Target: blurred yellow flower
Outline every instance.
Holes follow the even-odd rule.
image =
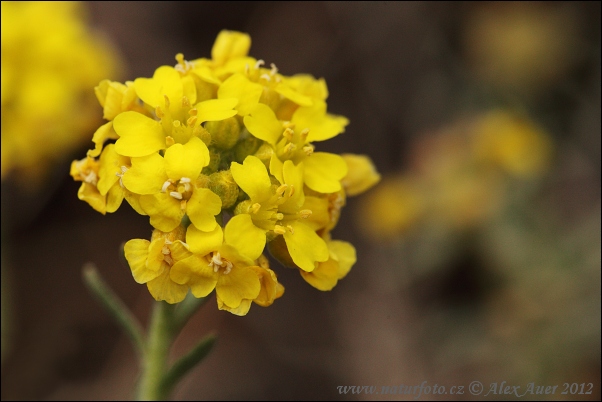
[[[46,178],[50,166],[59,161],[85,142],[89,131],[98,123],[98,114],[91,89],[103,78],[117,74],[117,60],[114,52],[105,40],[92,32],[84,17],[84,5],[76,2],[22,2],[2,1],[1,6],[2,55],[1,59],[2,155],[2,179],[13,172],[21,183],[27,183],[27,188],[33,190]]]

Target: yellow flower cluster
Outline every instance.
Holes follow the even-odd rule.
[[[473,227],[483,222],[499,210],[508,194],[507,187],[510,182],[526,181],[540,176],[549,169],[553,148],[552,141],[548,134],[531,121],[507,110],[493,110],[452,125],[433,136],[425,138],[414,147],[412,153],[416,158],[410,171],[386,178],[362,203],[363,214],[358,217],[364,233],[372,239],[383,240],[394,239],[419,225],[453,231]]]
[[[115,75],[117,60],[109,45],[99,36],[92,33],[83,16],[84,9],[81,3],[71,2],[1,2],[1,107],[2,112],[1,161],[1,174],[3,179],[10,174],[16,175],[19,184],[26,183],[26,189],[34,190],[44,180],[51,164],[56,163],[85,142],[89,132],[98,124],[98,113],[94,97],[88,90],[105,77]]]
[[[176,66],[160,66],[151,78],[139,78],[125,84],[104,80],[95,89],[107,121],[93,136],[94,147],[85,158],[72,164],[71,176],[83,182],[78,195],[100,213],[115,212],[124,199],[140,214],[148,215],[154,230],[151,240],[134,239],[125,244],[125,254],[137,282],[146,284],[154,299],[175,303],[182,301],[190,289],[195,297],[206,297],[215,289],[219,309],[245,316],[253,302],[262,306],[270,305],[285,292],[263,253],[267,244],[272,255],[285,265],[298,269],[305,280],[319,290],[330,290],[346,275],[356,260],[354,247],[348,242],[332,240],[330,233],[338,221],[346,196],[359,194],[378,182],[379,176],[368,157],[358,155],[339,155],[315,151],[315,143],[329,139],[343,132],[349,120],[328,113],[326,102],[328,92],[325,81],[308,75],[283,76],[273,63],[268,69],[263,61],[248,56],[251,40],[247,34],[223,30],[218,36],[212,50],[212,58],[188,61],[178,53]]]

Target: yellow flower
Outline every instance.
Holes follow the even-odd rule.
[[[153,78],[139,78],[134,81],[134,86],[137,94],[153,111],[159,121],[135,111],[126,111],[117,115],[114,119],[114,129],[119,136],[115,146],[118,153],[125,156],[136,157],[146,156],[167,148],[174,143],[184,144],[194,137],[202,137],[208,134],[200,124],[209,121],[216,121],[223,120],[236,115],[237,111],[232,109],[238,102],[236,98],[206,100],[191,106],[196,100],[196,89],[193,79],[188,75],[182,76],[175,68],[168,66],[162,66],[156,70]],[[205,138],[208,143],[211,138]]]
[[[146,283],[150,294],[158,301],[165,301],[171,304],[181,302],[185,297],[189,288],[185,285],[174,282],[169,275],[175,264],[191,255],[182,241],[185,237],[185,228],[181,225],[174,230],[166,233],[158,230],[154,230],[150,241],[141,239],[134,239],[127,242],[124,247],[125,256],[130,266],[135,281],[139,283]]]
[[[321,152],[315,152],[311,141],[322,141],[333,137],[344,131],[344,127],[348,124],[347,119],[339,116],[333,116],[326,113],[326,102],[315,100],[311,106],[299,107],[293,115],[291,121],[286,123],[280,122],[273,111],[268,106],[261,104],[256,105],[250,114],[244,118],[244,124],[250,133],[271,145],[273,149],[270,159],[270,173],[282,181],[282,169],[284,161],[289,160],[296,165],[303,162],[305,167],[304,174],[304,183],[313,190],[323,193],[337,192],[341,187],[340,181],[347,173],[347,165],[340,155]]]
[[[90,89],[105,77],[115,75],[117,71],[117,59],[109,44],[93,33],[85,19],[85,5],[77,2],[24,2],[2,1],[1,6],[2,53],[1,62],[1,84],[2,132],[1,141],[2,179],[12,172],[19,177],[18,184],[25,184],[30,191],[44,182],[52,166],[78,147],[85,143],[87,134],[98,122],[94,97]]]
[[[327,242],[329,253],[329,260],[317,263],[315,269],[311,272],[307,272],[303,270],[298,270],[305,281],[317,289],[323,291],[328,291],[335,287],[339,280],[346,276],[356,261],[356,250],[350,243],[342,241],[328,240]]]
[[[145,213],[149,215],[152,226],[166,232],[171,231],[179,225],[184,215],[188,215],[192,223],[202,230],[209,231],[213,230],[217,224],[214,217],[221,211],[221,199],[209,189],[199,187],[196,182],[203,167],[209,163],[209,152],[205,144],[194,136],[187,144],[174,144],[166,150],[164,158],[157,153],[144,157],[132,158],[132,167],[126,170],[122,178],[124,186],[133,193],[140,194],[140,204]]]
[[[136,211],[141,214],[145,214],[139,204],[139,196],[132,193],[123,187],[120,178],[124,168],[129,165],[129,158],[119,156],[114,150],[114,144],[109,144],[104,149],[99,159],[95,159],[89,155],[85,158],[81,160],[72,162],[70,173],[74,180],[83,182],[78,192],[79,199],[88,202],[94,209],[103,214],[115,212],[119,207],[125,198]]]
[[[246,315],[250,309],[252,301],[263,307],[269,307],[276,299],[281,297],[284,293],[284,288],[277,280],[276,274],[270,269],[266,258],[262,255],[258,260],[258,265],[250,267],[255,271],[260,281],[261,288],[258,296],[254,299],[243,299],[237,308],[231,308],[223,302],[219,296],[217,296],[218,309],[228,311],[233,314],[240,316]]]
[[[249,195],[250,201],[246,203],[246,212],[244,206],[239,208],[239,212],[249,213],[257,230],[246,235],[248,242],[262,249],[266,243],[266,236],[259,234],[269,232],[270,236],[283,235],[291,257],[295,264],[305,271],[313,271],[316,261],[324,261],[328,259],[328,250],[324,241],[303,220],[311,215],[312,211],[301,209],[305,200],[302,177],[303,164],[296,166],[290,161],[286,161],[283,165],[283,180],[277,185],[273,185],[264,164],[257,158],[253,156],[248,156],[242,165],[232,162],[231,169],[234,179],[243,191]]]
[[[258,297],[261,287],[259,278],[253,267],[262,250],[247,242],[246,234],[248,230],[253,230],[253,225],[248,215],[239,215],[231,219],[226,226],[224,232],[219,225],[213,231],[205,232],[198,229],[193,225],[189,225],[186,236],[186,240],[192,255],[174,264],[171,271],[171,279],[175,282],[189,287],[195,297],[205,297],[215,289],[218,297],[226,305],[234,309],[238,308],[244,299],[254,299]]]

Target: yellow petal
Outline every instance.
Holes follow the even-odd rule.
[[[106,211],[109,213],[113,213],[118,209],[122,202],[124,198],[124,191],[118,183],[115,183],[109,190],[106,196]]]
[[[167,95],[173,105],[181,99],[183,94],[182,82],[180,78],[180,74],[171,66],[162,66],[155,70],[153,78],[138,78],[134,81],[134,85],[136,92],[141,100],[154,108],[158,106],[163,106],[165,103],[164,95]]]
[[[269,166],[270,172],[273,176],[277,178],[280,183],[284,183],[283,170],[284,163],[278,158],[278,156],[274,153],[271,154]]]
[[[170,179],[175,180],[179,180],[183,178],[188,178],[195,181],[201,172],[202,168],[209,164],[210,157],[208,148],[198,137],[193,137],[185,144],[174,144],[165,151],[165,171]]]
[[[330,253],[331,257],[335,258],[339,264],[338,275],[338,279],[341,279],[345,277],[357,260],[356,255],[356,250],[352,244],[344,241],[333,240],[327,243]]]
[[[106,195],[111,187],[120,179],[116,174],[121,172],[119,164],[121,158],[115,151],[114,144],[110,144],[105,147],[99,159],[98,181],[97,186],[100,193]]]
[[[160,123],[139,113],[132,111],[128,111],[122,113],[115,117],[114,122],[114,129],[120,137],[115,144],[117,153],[124,156],[137,157],[146,156],[166,147],[163,129]]]
[[[237,109],[240,116],[244,116],[250,113],[251,111],[258,103],[263,91],[262,85],[252,82],[242,74],[238,73],[232,75],[220,85],[217,95],[219,99],[235,98],[238,99]]]
[[[265,165],[256,156],[247,156],[242,165],[235,162],[231,163],[231,171],[234,179],[241,189],[255,202],[261,203],[267,200],[271,197],[271,182]]]
[[[255,226],[249,214],[240,214],[230,219],[225,228],[225,242],[236,248],[240,254],[253,260],[257,259],[263,252],[266,242],[266,236],[265,231]]]
[[[152,154],[144,157],[134,158],[131,159],[132,166],[123,174],[122,181],[125,187],[130,191],[137,194],[155,194],[160,192],[168,177],[165,170],[165,163],[164,158],[157,153]]]
[[[341,156],[335,154],[320,152],[316,152],[305,158],[303,163],[305,167],[304,180],[306,185],[313,190],[322,193],[332,193],[341,190],[341,180],[347,173],[347,165]]]
[[[119,137],[113,129],[113,123],[114,122],[110,121],[97,129],[93,136],[92,140],[96,147],[92,150],[89,150],[87,154],[92,157],[96,157],[100,155],[103,148],[104,144],[107,140],[114,139],[118,139]]]
[[[181,302],[185,297],[188,292],[188,286],[179,284],[171,280],[170,275],[170,269],[165,269],[158,277],[148,282],[147,285],[149,291],[156,301],[165,301],[168,303],[172,304]]]
[[[220,274],[216,286],[216,293],[225,304],[233,308],[237,308],[241,303],[243,299],[255,299],[258,295],[260,291],[260,284],[259,279],[253,269],[249,267],[239,267],[235,266],[228,274]]]
[[[85,182],[83,182],[78,191],[78,198],[83,201],[85,201],[94,209],[102,214],[106,214],[106,197],[100,194],[96,186]]]
[[[147,267],[147,261],[148,259],[150,242],[148,240],[136,239],[132,239],[127,242],[124,247],[124,253],[130,267],[133,276],[136,282],[141,283],[145,283],[159,276],[163,272],[160,270],[152,270]]]
[[[315,288],[322,291],[328,291],[335,287],[338,281],[338,277],[339,263],[331,257],[327,261],[318,263],[315,269],[311,272],[307,272],[300,270],[301,275],[305,281]]]
[[[239,101],[235,98],[230,98],[226,99],[214,99],[208,100],[198,103],[195,107],[197,110],[197,119],[196,124],[198,125],[207,121],[220,121],[236,115],[237,111],[233,109]]]
[[[166,193],[159,193],[157,194],[140,196],[140,204],[143,209],[150,217],[150,222],[153,227],[164,232],[169,232],[173,230],[180,224],[184,214],[182,210],[180,201],[175,199]]]
[[[218,297],[216,297],[219,310],[224,310],[238,316],[245,316],[251,308],[252,301],[248,299],[243,299],[238,307],[232,308],[228,306]]]
[[[199,256],[204,256],[219,249],[219,248],[223,243],[224,238],[222,228],[218,225],[211,231],[203,231],[196,228],[194,224],[188,226],[186,234],[186,241],[190,249],[190,251]]]
[[[308,107],[299,107],[292,117],[291,122],[295,124],[296,129],[302,130],[308,127],[309,133],[307,138],[307,142],[322,141],[332,138],[343,132],[348,122],[346,118],[339,116],[333,116],[326,113],[326,103],[319,100],[315,100],[313,105]]]
[[[314,103],[311,98],[300,93],[295,90],[289,86],[283,83],[281,83],[276,86],[275,91],[284,97],[301,106],[310,106]]]
[[[293,188],[293,195],[284,203],[279,207],[279,211],[286,213],[296,213],[303,204],[305,200],[303,189],[303,178],[304,167],[302,162],[296,167],[292,161],[288,160],[283,163],[283,174],[284,182]]]
[[[153,239],[148,247],[148,256],[146,264],[147,268],[152,271],[160,271],[162,266],[165,262],[164,258],[164,254],[162,252],[165,245],[165,238],[161,236],[161,237]]]
[[[364,192],[379,182],[381,177],[371,160],[368,156],[352,154],[343,154],[341,155],[348,167],[348,171],[345,177],[340,181],[348,196],[354,196]]]
[[[312,229],[300,221],[290,223],[294,232],[288,231],[283,235],[290,255],[295,264],[305,271],[310,272],[314,270],[315,266],[315,262],[319,262],[326,261],[329,257],[329,252],[326,244],[323,239],[318,236]]]
[[[248,116],[244,116],[244,124],[248,131],[256,137],[267,142],[272,145],[275,145],[283,131],[282,123],[278,120],[271,108],[264,104],[260,103],[253,107]]]
[[[218,196],[210,190],[205,188],[199,188],[194,190],[192,196],[187,202],[186,211],[192,223],[199,229],[205,231],[212,231],[217,224],[214,216],[221,212],[221,207],[222,203],[220,197]]]
[[[219,274],[215,272],[212,267],[208,265],[206,260],[196,255],[194,255],[176,263],[171,267],[170,274],[171,279],[176,283],[189,286],[193,295],[198,298],[205,297],[215,289]]]
[[[231,59],[242,57],[247,55],[251,45],[251,37],[247,34],[235,31],[222,30],[218,35],[212,49],[211,53],[213,61],[218,65],[221,65]]]

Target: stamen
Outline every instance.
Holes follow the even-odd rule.
[[[195,116],[191,116],[191,117],[187,119],[187,126],[189,127],[193,126],[196,122],[197,121],[197,117]]]
[[[270,64],[271,68],[270,75],[274,76],[275,75],[278,73],[278,69],[274,63],[272,63]]]
[[[262,78],[266,80],[267,81],[271,81],[271,76],[267,74],[263,73],[265,74],[263,74],[259,77]]]
[[[166,96],[168,95],[164,95],[165,103],[166,108],[169,109],[170,105],[170,101],[168,97]]]
[[[181,193],[174,191],[173,191],[168,194],[171,196],[179,200],[183,200],[181,199],[183,198]]]
[[[155,113],[158,118],[161,119],[164,117],[164,113],[160,106],[157,106],[155,109]]]
[[[293,185],[290,185],[291,189],[289,195],[289,197],[292,197],[293,193],[294,195],[295,189]]]
[[[292,233],[290,234],[294,234],[294,229],[291,225],[287,225],[286,228]]]
[[[170,251],[168,247],[166,246],[168,245],[164,245],[161,251],[162,253],[162,254],[166,255],[170,254]]]
[[[286,233],[286,229],[282,226],[278,225],[275,225],[274,230],[275,233],[281,235],[285,234]]]
[[[284,147],[283,152],[284,154],[291,153],[296,149],[296,146],[293,142],[289,143]]]
[[[233,265],[230,261],[226,261],[226,268],[224,272],[225,275],[229,274],[231,271],[233,267]]]
[[[180,180],[181,183],[190,183],[191,181],[191,179],[186,177],[182,177]]]
[[[170,136],[166,136],[165,140],[166,142],[166,146],[167,148],[175,144],[175,140]]]
[[[255,63],[255,69],[257,69],[264,65],[265,64],[264,60],[260,59]]]
[[[315,148],[312,144],[305,146],[304,145],[303,150],[307,156],[311,156],[309,155],[313,154]]]
[[[294,132],[291,128],[287,127],[283,133],[283,135],[288,141],[292,141],[293,140]]]
[[[191,106],[191,104],[189,100],[186,96],[183,96],[182,99],[182,107],[186,108],[190,108]]]
[[[172,184],[170,180],[167,180],[163,185],[161,191],[163,193],[165,193],[168,187]]]
[[[173,265],[173,260],[170,255],[165,255],[164,257],[164,261],[168,263],[170,266]]]
[[[254,203],[249,209],[252,213],[256,214],[260,209],[261,208],[261,204],[257,203]]]
[[[191,108],[193,109],[190,109],[188,113],[192,116],[196,116],[198,112],[199,111],[195,108]]]
[[[284,184],[277,188],[276,193],[278,195],[281,197],[284,193],[288,187],[288,185],[286,184]]]
[[[309,133],[309,128],[306,128],[301,131],[300,135],[303,141],[305,142]]]
[[[288,129],[286,128],[294,129],[295,125],[295,124],[289,121],[283,123],[283,128]]]

